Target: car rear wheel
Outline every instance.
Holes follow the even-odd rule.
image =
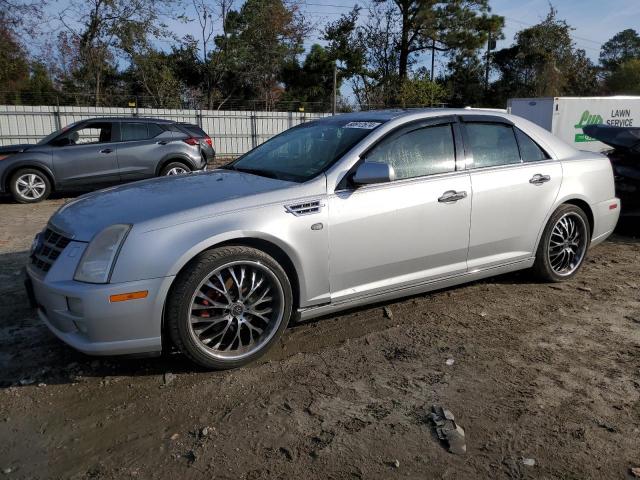
[[[191,172],[191,170],[188,166],[183,163],[179,162],[171,162],[163,168],[161,172],[161,176],[166,176],[179,175],[186,174]]]
[[[582,209],[574,205],[564,203],[554,212],[546,226],[539,244],[533,269],[536,275],[543,280],[553,282],[565,281],[573,277],[578,271],[584,261],[590,240],[590,230],[588,218]]]
[[[174,344],[190,359],[203,367],[213,369],[227,369],[242,366],[260,357],[278,340],[288,323],[292,308],[292,291],[287,275],[275,260],[263,252],[252,248],[240,246],[227,246],[204,252],[179,274],[167,300],[166,319],[168,331]]]
[[[39,170],[33,169],[20,169],[11,177],[10,184],[10,190],[15,200],[20,203],[35,203],[46,199],[49,195],[51,191],[51,184],[47,176]]]

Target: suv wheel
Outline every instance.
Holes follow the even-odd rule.
[[[172,341],[188,358],[202,366],[212,369],[223,369],[234,368],[248,363],[263,355],[278,340],[288,323],[292,308],[292,289],[286,273],[274,259],[260,250],[241,246],[228,246],[207,251],[201,254],[186,268],[180,273],[168,297],[166,312],[166,322]]]
[[[161,176],[165,176],[178,175],[186,174],[191,172],[191,170],[188,166],[183,163],[179,162],[171,162],[163,168],[161,172]]]
[[[536,275],[544,281],[558,282],[570,279],[575,275],[583,263],[590,241],[590,231],[588,219],[582,209],[574,205],[564,203],[554,212],[546,226],[539,244],[533,269]]]
[[[39,170],[33,169],[20,169],[11,177],[10,184],[10,190],[15,200],[20,203],[35,203],[43,200],[47,198],[51,191],[51,184],[47,176]]]

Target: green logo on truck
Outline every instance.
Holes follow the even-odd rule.
[[[574,128],[582,130],[582,128],[588,125],[597,124],[603,124],[603,118],[598,114],[592,114],[586,109],[582,114],[580,119],[578,123],[574,127]],[[581,132],[582,133],[576,133],[574,141],[577,143],[585,142],[596,141],[595,139]]]

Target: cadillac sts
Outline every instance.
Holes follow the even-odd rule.
[[[151,179],[84,195],[60,207],[34,241],[27,270],[27,290],[40,318],[56,336],[78,350],[97,355],[153,353],[176,347],[197,364],[214,369],[234,368],[260,357],[279,339],[290,320],[307,319],[374,302],[381,302],[523,269],[547,282],[561,282],[577,274],[590,248],[606,239],[615,227],[620,210],[609,160],[600,154],[578,151],[525,119],[491,111],[434,109],[360,112],[329,117],[297,126],[276,136],[219,170]]]

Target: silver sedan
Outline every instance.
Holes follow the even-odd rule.
[[[160,178],[92,193],[64,205],[52,216],[45,230],[34,239],[28,271],[27,289],[41,319],[61,339],[82,352],[99,355],[154,353],[172,344],[198,364],[216,369],[237,367],[260,357],[276,342],[291,319],[307,319],[364,304],[389,300],[523,269],[550,283],[566,280],[576,275],[590,247],[606,239],[617,223],[620,204],[615,196],[611,164],[603,155],[577,151],[530,122],[514,116],[487,111],[434,109],[362,112],[325,118],[285,131],[221,169],[185,176]]]

